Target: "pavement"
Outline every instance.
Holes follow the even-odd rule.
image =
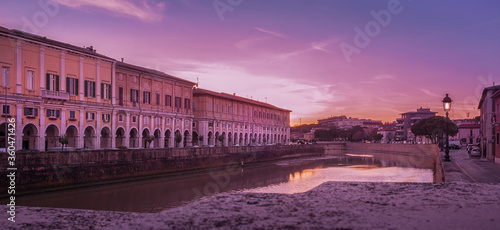
[[[444,162],[444,152],[440,152],[441,161],[443,165],[443,168],[445,176],[445,182],[452,182],[456,181],[465,182],[479,183],[496,184],[500,184],[500,164],[494,162],[483,158],[473,157],[470,156],[465,148],[457,150],[450,150],[450,156],[451,162]]]

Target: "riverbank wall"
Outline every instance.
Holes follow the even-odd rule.
[[[444,182],[445,180],[442,164],[438,150],[438,146],[434,144],[391,144],[369,143],[358,143],[348,142],[343,144],[339,144],[335,143],[331,144],[324,143],[325,147],[325,154],[331,154],[346,153],[361,154],[365,153],[371,155],[375,155],[379,158],[385,158],[390,159],[408,167],[423,168],[432,168],[434,173],[433,178],[433,182]]]
[[[15,172],[15,185],[17,193],[27,193],[81,187],[96,184],[102,184],[157,176],[162,174],[169,173],[183,172],[244,163],[245,164],[277,160],[287,158],[314,156],[320,156],[324,154],[324,145],[276,145],[270,146],[209,147],[191,148],[141,149],[113,150],[62,151],[42,152],[16,152],[16,171],[7,171],[6,167],[2,168],[2,177],[6,178],[9,173]],[[1,194],[6,195],[9,181],[1,180]],[[7,162],[7,154],[0,154],[1,162]]]

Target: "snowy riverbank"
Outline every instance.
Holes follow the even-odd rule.
[[[222,228],[226,229],[245,228],[291,228],[306,229],[310,228],[395,229],[497,229],[500,224],[500,185],[493,185],[456,182],[450,183],[393,183],[327,182],[306,193],[290,194],[269,194],[247,193],[223,194],[189,204],[185,206],[153,214],[147,214],[44,208],[18,207],[17,223],[8,223],[7,218],[1,221],[0,228],[33,229],[79,228],[84,229],[96,228],[119,229],[190,229]]]

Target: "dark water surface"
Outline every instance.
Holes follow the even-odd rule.
[[[178,175],[168,175],[158,178],[69,190],[32,195],[15,197],[19,205],[29,206],[105,210],[112,211],[147,212],[156,212],[175,207],[206,197],[212,196],[220,192],[238,192],[295,193],[307,191],[327,181],[355,181],[378,182],[418,182],[431,183],[433,179],[433,160],[428,158],[415,157],[387,154],[344,154],[310,158],[304,158],[252,165],[241,166],[237,164],[224,168],[199,172],[191,172]]]

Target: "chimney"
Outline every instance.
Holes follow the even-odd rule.
[[[123,63],[124,62],[124,58],[121,58],[121,62]]]

